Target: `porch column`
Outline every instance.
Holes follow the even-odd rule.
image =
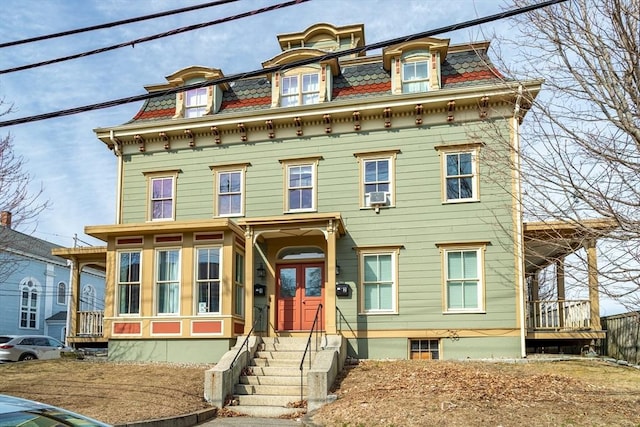
[[[76,337],[78,334],[78,314],[80,295],[80,264],[76,257],[70,258],[71,264],[70,285],[67,308],[67,324],[66,338],[71,337]],[[65,344],[69,345],[67,339]]]
[[[336,224],[331,220],[327,228],[329,232],[326,234],[327,246],[326,254],[327,268],[327,272],[328,276],[326,281],[327,285],[327,289],[325,289],[325,334],[337,334],[336,319],[336,266],[337,262],[336,257]]]
[[[598,273],[597,264],[596,241],[595,239],[590,239],[585,241],[584,246],[586,250],[587,254],[588,284],[589,289],[590,311],[590,326],[592,330],[601,330],[601,327],[599,311],[599,294]]]
[[[248,225],[245,234],[245,302],[245,315],[244,334],[248,335],[251,330],[254,320],[254,273],[255,269],[254,266],[254,247],[253,242],[254,230]]]
[[[565,290],[565,279],[564,256],[556,261],[556,273],[557,293],[558,303],[559,323],[559,327],[562,328],[565,326],[564,310]]]

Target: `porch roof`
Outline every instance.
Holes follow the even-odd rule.
[[[579,222],[567,221],[528,222],[523,224],[525,254],[525,273],[533,273],[555,262],[556,260],[571,254],[583,247],[586,242],[605,236],[619,226],[615,219],[602,218],[583,220]]]

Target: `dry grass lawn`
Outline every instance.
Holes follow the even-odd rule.
[[[402,361],[366,361],[346,368],[334,391],[338,399],[313,414],[312,420],[315,425],[348,427],[403,426],[640,426],[640,370],[588,359],[570,361],[510,363]],[[209,407],[203,400],[203,373],[211,365],[191,365],[114,363],[102,361],[61,359],[54,361],[24,362],[0,365],[0,392],[57,405],[115,424],[183,414]]]

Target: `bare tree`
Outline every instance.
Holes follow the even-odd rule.
[[[21,266],[13,254],[15,251],[22,252],[27,248],[21,248],[17,233],[12,233],[11,228],[19,227],[23,229],[35,226],[38,215],[48,206],[48,202],[41,200],[42,188],[34,193],[30,190],[31,178],[27,170],[24,159],[14,152],[12,135],[0,136],[0,211],[8,212],[11,216],[4,216],[5,221],[9,218],[10,223],[0,226],[0,285],[15,270]],[[12,113],[12,105],[6,103],[3,98],[0,98],[0,117]]]
[[[517,79],[544,79],[544,89],[535,100],[530,100],[532,107],[522,125],[522,151],[521,162],[524,215],[526,219],[540,221],[568,221],[582,227],[590,227],[588,219],[605,218],[618,226],[601,241],[599,257],[599,272],[602,292],[631,309],[640,309],[640,2],[636,0],[572,0],[516,17],[513,21],[520,34],[516,40],[501,40],[502,52],[499,56],[506,58],[505,49],[511,50],[508,63],[515,64],[515,70],[509,73]],[[515,0],[519,7],[534,0]],[[503,68],[508,65],[506,59],[500,59]]]

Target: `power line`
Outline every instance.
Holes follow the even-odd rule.
[[[550,0],[540,3],[472,20],[406,36],[375,43],[361,47],[326,54],[320,57],[309,58],[282,65],[274,66],[208,81],[200,82],[160,91],[123,98],[47,113],[19,118],[0,122],[0,128],[54,118],[77,114],[83,112],[92,111],[174,94],[186,91],[220,84],[242,79],[285,70],[344,56],[356,54],[392,45],[427,37],[431,37],[442,33],[454,31],[518,15],[552,5],[561,3],[568,0]]]
[[[166,32],[153,35],[118,44],[76,54],[45,61],[30,64],[6,69],[0,70],[0,75],[39,67],[72,60],[131,46],[133,48],[135,45],[186,32],[210,26],[228,22],[255,15],[306,2],[311,0],[292,0],[290,1],[269,6],[235,15],[207,22],[174,29]]]
[[[91,26],[82,28],[44,35],[8,42],[0,43],[0,48],[8,47],[40,41],[97,30],[143,21],[186,12],[220,5],[237,1],[239,0],[219,0],[212,2],[166,11],[118,21]]]

